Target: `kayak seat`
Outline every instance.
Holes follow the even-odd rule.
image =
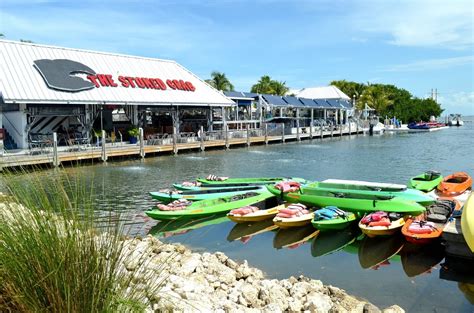
[[[388,216],[390,220],[390,221],[394,221],[398,220],[403,217],[403,215],[399,213],[392,212],[388,214]]]
[[[447,221],[447,217],[445,215],[432,213],[427,215],[427,221],[430,221],[436,223],[446,223]]]

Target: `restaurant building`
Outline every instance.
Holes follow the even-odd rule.
[[[103,129],[110,135],[127,137],[127,131],[136,127],[142,127],[148,133],[195,132],[202,126],[207,130],[211,130],[218,124],[225,125],[226,109],[237,105],[233,101],[182,66],[174,61],[57,47],[28,43],[0,40],[0,124],[6,149],[28,149],[31,142],[58,133],[59,143],[72,138],[77,140],[91,138],[95,132]]]

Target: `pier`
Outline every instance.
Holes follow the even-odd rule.
[[[305,140],[356,135],[362,134],[362,129],[355,126],[344,125],[329,129],[324,127],[302,128],[296,131],[292,130],[287,134],[284,126],[269,131],[267,127],[263,129],[251,129],[239,131],[204,132],[201,137],[176,134],[168,138],[155,139],[151,138],[144,139],[142,130],[138,141],[135,145],[128,142],[105,142],[105,144],[83,144],[61,147],[57,147],[54,142],[50,146],[38,148],[20,150],[6,153],[0,156],[0,170],[24,166],[36,166],[40,165],[55,166],[66,163],[74,163],[82,161],[94,162],[95,161],[104,162],[108,160],[127,157],[134,158],[143,158],[163,154],[177,154],[181,151],[185,151],[213,149],[228,149],[233,147],[280,143]]]

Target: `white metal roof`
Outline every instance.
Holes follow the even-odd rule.
[[[202,105],[216,106],[235,105],[235,103],[220,92],[174,61],[131,56],[66,48],[3,40],[0,40],[0,92],[3,96],[5,103],[88,103],[154,105]],[[33,61],[42,59],[64,59],[82,63],[99,74],[111,74],[118,87],[102,87],[76,92],[61,91],[49,88],[39,71],[33,65]],[[194,92],[181,90],[173,90],[167,86],[166,90],[139,88],[125,88],[117,80],[119,76],[158,78],[164,82],[168,79],[175,79],[191,82],[195,88]],[[86,75],[80,77],[85,79]]]
[[[335,86],[324,86],[322,87],[316,87],[304,88],[298,91],[293,90],[295,96],[304,98],[315,99],[344,99],[348,100],[352,99]]]

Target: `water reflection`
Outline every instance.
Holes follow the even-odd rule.
[[[234,227],[230,231],[227,237],[227,241],[231,241],[239,240],[246,244],[253,236],[266,232],[271,231],[278,229],[278,226],[274,224],[272,219],[269,219],[258,222],[248,223],[236,223]]]
[[[148,234],[152,235],[156,237],[162,237],[166,238],[172,236],[184,234],[189,232],[189,231],[207,226],[220,224],[221,223],[230,222],[225,214],[217,214],[210,216],[201,218],[193,219],[189,219],[183,218],[174,220],[166,221],[161,221],[151,228]]]
[[[349,227],[343,230],[334,232],[330,231],[322,232],[312,241],[311,250],[311,255],[314,257],[318,257],[330,254],[336,252],[353,243],[361,233],[358,227]]]
[[[404,246],[401,252],[401,258],[402,266],[404,271],[408,277],[414,277],[421,274],[426,273],[431,273],[433,268],[443,260],[444,256],[444,248],[437,242],[432,244],[426,245],[417,245],[407,242]]]
[[[286,248],[295,249],[299,247],[311,239],[319,235],[319,230],[317,230],[311,225],[296,228],[280,229],[278,230],[273,239],[273,247],[277,249]]]
[[[372,238],[368,237],[365,237],[360,244],[358,252],[359,262],[362,268],[366,269],[371,268],[376,270],[382,266],[386,266],[390,264],[390,259],[394,257],[397,253],[401,251],[405,243],[404,238],[399,234],[387,237],[376,237]]]

